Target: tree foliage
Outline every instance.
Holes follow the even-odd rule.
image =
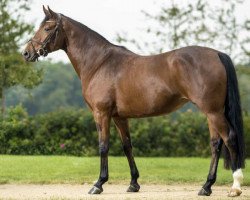
[[[212,47],[227,53],[231,55],[233,59],[237,58],[237,62],[249,62],[249,53],[248,49],[250,45],[249,28],[250,21],[247,18],[241,21],[237,18],[236,11],[239,6],[245,1],[241,0],[223,0],[214,5],[210,1],[203,0],[185,1],[185,5],[177,0],[171,0],[161,6],[161,7],[157,14],[152,14],[149,12],[143,11],[144,14],[147,20],[151,21],[150,27],[146,28],[146,32],[155,40],[150,40],[146,42],[136,42],[136,40],[130,38],[124,34],[117,34],[117,41],[121,43],[133,43],[141,52],[159,53],[170,50],[190,45],[196,45]]]
[[[241,97],[241,101],[242,109],[245,113],[250,113],[250,66],[244,66],[238,65],[236,71],[237,69],[237,74],[239,85],[240,93]]]
[[[8,106],[15,105],[22,103],[27,109],[30,114],[33,114],[49,112],[55,110],[59,108],[72,107],[84,107],[84,102],[82,94],[81,85],[80,81],[76,73],[71,65],[60,62],[57,63],[43,62],[36,63],[38,68],[43,68],[43,82],[37,87],[33,89],[29,90],[19,86],[8,90],[8,94],[6,97]]]
[[[5,90],[13,86],[18,85],[22,85],[25,87],[31,88],[41,82],[41,71],[34,68],[33,65],[26,63],[21,56],[19,47],[25,36],[30,33],[33,29],[32,25],[24,22],[22,18],[22,13],[29,10],[29,9],[27,0],[23,1],[19,0],[18,4],[14,4],[15,0],[1,0],[0,3],[0,60],[0,97],[2,101],[2,113],[4,112],[5,102]]]
[[[49,155],[59,155],[96,156],[99,154],[98,150],[98,135],[92,114],[88,111],[81,109],[73,109],[67,110],[63,109],[52,112],[31,117],[25,111],[20,105],[10,109],[4,121],[0,122],[0,154]],[[178,113],[169,117],[164,116],[155,118],[135,119],[130,119],[130,129],[134,153],[137,156],[197,156],[210,157],[209,132],[205,116],[199,113],[188,111],[182,113]],[[110,150],[110,155],[119,156],[124,154],[119,135],[113,123],[111,127]],[[250,117],[244,114],[244,127],[246,133],[250,132]],[[247,157],[250,157],[250,134],[245,134],[246,150]]]

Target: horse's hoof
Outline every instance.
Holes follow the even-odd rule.
[[[96,187],[97,186],[93,186],[93,188],[87,193],[90,194],[99,194],[103,192],[103,191],[102,187],[101,189]]]
[[[242,192],[241,189],[237,188],[233,188],[229,191],[228,195],[229,197],[233,197],[240,196]]]
[[[212,192],[212,190],[210,189],[206,190],[203,188],[199,191],[198,195],[201,196],[210,196]]]
[[[141,187],[137,184],[133,184],[132,186],[131,184],[127,190],[127,192],[138,192],[140,188]]]

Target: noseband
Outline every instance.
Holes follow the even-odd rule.
[[[47,36],[43,42],[41,42],[32,38],[27,42],[30,42],[34,52],[35,52],[35,55],[38,55],[37,60],[38,58],[38,57],[42,56],[46,57],[48,55],[47,44],[52,41],[51,40],[54,36],[54,41],[55,43],[58,33],[58,31],[61,20],[61,14],[58,14],[59,19],[57,21],[56,26],[51,33]],[[37,44],[41,45],[39,49],[37,51],[35,48],[33,42],[37,43]]]

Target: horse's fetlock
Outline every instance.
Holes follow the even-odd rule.
[[[100,182],[102,182],[103,183],[108,181],[109,177],[107,176],[100,176]]]
[[[138,172],[137,168],[135,168],[131,170],[131,175],[132,179],[133,179],[137,180],[139,177],[139,170]]]
[[[132,175],[133,180],[134,179],[138,179],[139,177],[139,173],[137,172],[133,174]]]
[[[216,175],[215,177],[213,176],[208,176],[207,180],[210,184],[214,184],[216,181]]]

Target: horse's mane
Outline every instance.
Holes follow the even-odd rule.
[[[61,16],[63,16],[69,21],[76,26],[84,31],[85,34],[88,34],[93,37],[94,36],[97,40],[102,41],[114,46],[125,50],[131,52],[131,51],[126,48],[126,47],[118,45],[113,44],[110,42],[104,37],[98,33],[87,26],[71,18],[64,15]]]
[[[84,31],[85,34],[88,34],[95,37],[96,39],[106,41],[104,42],[111,43],[108,40],[98,33],[87,26],[75,20],[64,15],[61,16],[63,16],[69,21],[76,26]]]
[[[85,33],[83,34],[86,34],[90,36],[92,39],[93,37],[97,40],[101,42],[103,42],[114,46],[127,51],[131,52],[131,51],[127,49],[127,48],[123,46],[117,45],[111,43],[104,37],[98,33],[87,26],[73,19],[62,14],[59,14],[62,16],[68,21],[73,24],[77,27]],[[45,17],[41,23],[40,26],[41,26],[47,21],[50,19],[48,16],[45,16]]]

